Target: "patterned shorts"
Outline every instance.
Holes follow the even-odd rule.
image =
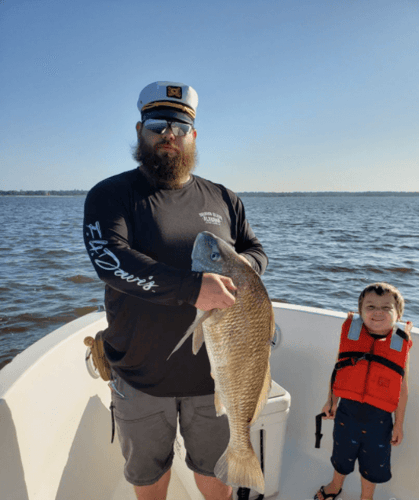
[[[336,471],[341,474],[346,475],[353,472],[356,459],[359,463],[359,472],[364,478],[373,483],[384,483],[391,479],[390,461],[391,449],[391,441],[393,425],[391,414],[377,408],[369,407],[374,418],[369,421],[365,418],[358,420],[356,411],[360,404],[342,398],[336,413],[333,436],[334,444],[331,460]]]

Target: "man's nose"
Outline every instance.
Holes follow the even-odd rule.
[[[165,130],[162,134],[162,136],[163,136],[167,139],[174,141],[176,138],[171,127],[172,126],[168,124],[168,125]]]

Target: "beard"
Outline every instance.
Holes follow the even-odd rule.
[[[175,145],[164,139],[153,146],[149,145],[140,133],[139,140],[133,152],[133,157],[144,169],[148,175],[157,185],[171,189],[178,189],[182,188],[182,182],[194,169],[197,163],[198,157],[195,142],[186,145],[183,152],[178,149]],[[166,153],[160,149],[160,153],[157,153],[158,147],[167,144],[177,150],[175,155]]]

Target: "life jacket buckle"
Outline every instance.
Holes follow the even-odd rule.
[[[364,353],[362,356],[358,357],[354,357],[354,356],[350,358],[351,362],[350,360],[352,366],[355,366],[359,361],[363,360],[367,360],[367,353]]]

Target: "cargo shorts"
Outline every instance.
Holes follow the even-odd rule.
[[[186,450],[186,465],[193,471],[202,475],[214,477],[214,467],[229,443],[229,428],[226,414],[217,418],[214,403],[214,395],[187,397],[155,397],[142,392],[132,387],[113,372],[115,390],[111,390],[117,431],[125,462],[124,473],[127,481],[136,486],[144,486],[154,484],[172,467],[178,419]]]

